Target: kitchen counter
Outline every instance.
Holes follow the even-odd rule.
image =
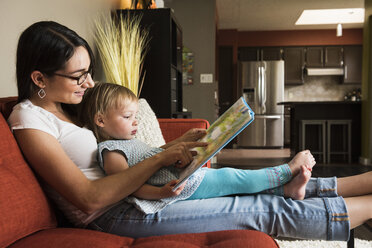
[[[277,105],[284,105],[290,108],[290,146],[292,155],[296,153],[300,150],[300,126],[302,120],[351,120],[352,130],[352,161],[357,161],[360,155],[361,149],[361,101],[313,101],[309,102],[281,102]]]
[[[293,102],[290,101],[286,102],[279,102],[278,105],[284,105],[293,106],[293,107],[297,105],[313,105],[330,104],[361,104],[361,101],[291,101]]]

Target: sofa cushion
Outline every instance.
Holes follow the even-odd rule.
[[[4,247],[21,238],[34,232],[47,228],[56,227],[55,217],[41,188],[32,171],[26,163],[8,126],[1,113],[0,115],[0,205],[1,212],[0,219],[0,228],[1,232],[0,239],[0,247]]]
[[[220,231],[200,233],[157,236],[137,239],[133,247],[150,248],[154,247],[158,248],[163,247],[179,247],[186,248],[205,247],[222,248],[233,247],[256,248],[258,247],[263,248],[267,248],[280,247],[273,238],[262,232],[251,230],[229,230],[227,231]]]
[[[28,248],[65,247],[69,247],[73,248],[77,247],[82,248],[105,248],[124,247],[128,247],[133,244],[133,239],[110,234],[97,231],[82,229],[70,228],[56,228],[40,231],[22,239],[15,243],[8,248],[22,248],[26,247]]]
[[[209,123],[207,120],[203,119],[175,119],[159,118],[158,121],[161,129],[163,133],[164,138],[166,142],[169,142],[179,137],[192,128],[198,128],[205,129],[209,128]]]
[[[175,247],[185,248],[208,247],[218,248],[235,247],[248,247],[257,248],[255,247],[266,248],[279,247],[275,241],[269,236],[261,232],[249,230],[243,230],[221,231],[204,233],[155,236],[151,237],[135,239],[126,237],[120,237],[115,235],[88,230],[80,229],[57,228],[41,231],[23,239],[13,244],[10,248],[21,248],[25,247],[32,248],[57,247],[102,248],[131,247],[140,248],[152,248]]]

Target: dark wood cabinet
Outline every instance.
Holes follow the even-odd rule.
[[[343,47],[341,46],[326,46],[328,47],[324,47],[324,54],[325,52],[324,61],[324,67],[342,67],[344,62],[343,59]]]
[[[285,84],[288,85],[294,85],[303,84],[304,80],[303,76],[303,72],[305,64],[305,48],[303,47],[285,47],[284,50],[285,72]]]
[[[260,49],[255,47],[240,47],[238,50],[238,60],[241,61],[259,61],[260,59]]]
[[[323,67],[324,55],[323,51],[323,47],[307,47],[306,50],[306,66],[309,67]]]
[[[266,61],[275,60],[281,60],[283,59],[282,55],[283,53],[283,49],[279,47],[265,47],[261,49],[261,57],[263,61],[268,60]]]
[[[160,9],[140,10],[118,10],[117,14],[136,16],[142,16],[141,22],[141,26],[149,30],[149,44],[148,51],[144,60],[143,70],[145,73],[145,78],[140,97],[146,99],[158,118],[177,118],[182,110],[182,30],[175,17],[172,10],[168,8],[158,8]]]
[[[238,53],[238,57],[239,61],[259,61],[264,60],[262,61],[271,60],[282,60],[283,49],[279,47],[265,47],[261,48],[257,47],[240,47]]]
[[[362,78],[362,48],[361,44],[356,46],[344,46],[344,72],[343,83],[346,84],[361,84]]]
[[[316,46],[312,47],[307,47],[306,50],[306,66],[309,67],[342,67],[343,65],[343,47],[341,46],[325,46],[327,47],[319,46]]]
[[[351,120],[351,148],[352,162],[357,162],[359,158],[361,151],[361,102],[343,101],[320,102],[286,102],[285,104],[291,106],[290,118],[291,132],[290,141],[291,153],[294,155],[301,150],[301,146],[300,142],[301,138],[301,121],[306,120],[322,120],[326,122],[328,121],[341,120]],[[308,140],[311,143],[319,145],[319,130],[310,130],[310,134]],[[344,138],[345,133],[343,133],[340,129],[336,136],[332,136],[332,144],[342,144],[343,141],[337,141],[337,138]]]

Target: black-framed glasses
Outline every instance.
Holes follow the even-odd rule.
[[[92,69],[89,69],[89,70],[85,72],[81,75],[79,77],[75,77],[70,75],[68,75],[57,73],[53,73],[53,75],[55,75],[67,78],[74,80],[77,80],[77,85],[79,85],[79,86],[83,84],[86,80],[88,76],[88,74],[92,74]]]

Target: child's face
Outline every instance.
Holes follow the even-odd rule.
[[[128,140],[134,138],[137,131],[137,127],[138,123],[136,117],[138,109],[138,105],[137,101],[131,101],[130,103],[122,106],[123,107],[114,108],[108,111],[103,117],[103,124],[101,127],[104,132],[111,137],[115,139],[123,139]]]

